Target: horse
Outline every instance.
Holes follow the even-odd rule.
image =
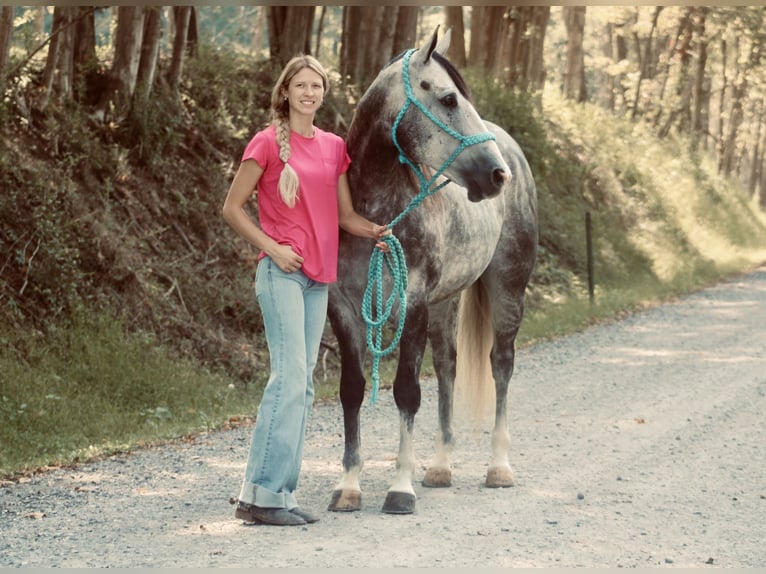
[[[535,263],[538,238],[536,189],[531,170],[517,142],[502,128],[481,118],[471,102],[469,89],[458,71],[444,56],[450,41],[449,30],[438,40],[438,26],[429,42],[418,49],[410,49],[387,64],[360,98],[347,134],[347,149],[352,160],[348,173],[354,210],[375,222],[397,222],[389,227],[406,257],[405,289],[391,316],[401,319],[393,393],[401,421],[396,475],[385,497],[383,513],[412,514],[416,507],[413,431],[421,400],[420,372],[426,346],[430,342],[438,389],[438,426],[435,455],[422,480],[424,486],[447,487],[452,480],[450,457],[454,449],[453,412],[456,379],[466,370],[470,387],[493,386],[495,399],[490,459],[485,482],[486,487],[511,487],[515,479],[509,461],[510,439],[507,398],[514,365],[515,341],[522,320],[524,294]],[[369,241],[341,231],[337,282],[330,286],[328,316],[340,350],[341,370],[339,394],[343,412],[344,437],[343,472],[332,493],[328,511],[347,512],[361,510],[360,410],[367,386],[362,363],[370,347],[370,320],[363,317],[363,300],[369,289],[371,273],[359,272],[371,258]],[[385,284],[391,290],[396,282],[386,275]]]

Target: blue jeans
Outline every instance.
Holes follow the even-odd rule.
[[[300,271],[286,274],[268,257],[264,257],[257,265],[255,285],[256,296],[261,309],[270,356],[270,376],[258,410],[247,462],[245,476],[239,498],[243,502],[263,507],[292,509],[298,505],[294,493],[297,487],[301,466],[306,423],[312,407],[314,395],[313,372],[316,365],[327,313],[328,285],[311,280]]]

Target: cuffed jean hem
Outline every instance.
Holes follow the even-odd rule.
[[[244,481],[242,485],[238,500],[243,503],[250,504],[263,508],[284,508],[289,510],[298,506],[294,493],[288,492],[276,493],[250,482]]]

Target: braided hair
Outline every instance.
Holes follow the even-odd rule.
[[[310,55],[298,55],[290,60],[286,65],[272,91],[271,106],[271,120],[276,129],[276,137],[279,148],[279,158],[284,164],[278,183],[279,192],[285,204],[293,208],[298,197],[299,183],[298,175],[288,162],[291,152],[290,146],[289,103],[286,95],[291,79],[302,69],[309,68],[321,76],[325,95],[330,87],[328,77],[320,62]]]

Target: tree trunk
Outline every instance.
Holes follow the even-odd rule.
[[[345,82],[357,85],[362,92],[391,59],[406,49],[414,47],[418,11],[417,7],[387,6],[345,6],[343,14],[343,29],[340,64],[341,73]]]
[[[416,47],[418,19],[420,11],[420,7],[416,5],[414,6],[399,6],[397,14],[397,18],[392,50],[392,57],[396,56],[408,49]]]
[[[180,84],[186,50],[192,8],[189,6],[173,6],[173,15],[175,26],[175,33],[173,41],[172,59],[167,74],[167,82],[172,92],[176,92]]]
[[[652,53],[652,45],[654,33],[656,29],[659,16],[663,8],[662,6],[657,6],[652,17],[652,23],[648,39],[646,41],[644,56],[641,55],[641,45],[637,32],[634,36],[636,41],[637,56],[639,60],[639,76],[637,81],[632,112],[632,117],[635,118],[638,113],[640,102],[640,93],[643,80],[649,76],[649,72],[652,65],[653,58]]]
[[[706,18],[710,8],[702,6],[698,10],[698,15],[695,25],[695,30],[698,40],[698,54],[695,69],[694,85],[692,93],[691,127],[692,131],[696,136],[695,141],[698,141],[700,137],[704,137],[703,120],[703,106],[708,97],[705,87],[706,86],[705,77],[707,61],[707,50],[708,42],[705,31]]]
[[[6,81],[6,77],[10,50],[10,46],[13,32],[14,10],[14,6],[2,6],[0,9],[0,95],[4,92]]]
[[[140,59],[137,77],[137,83],[138,89],[136,95],[142,98],[147,98],[151,93],[158,63],[161,34],[161,15],[160,8],[155,6],[146,7],[146,13]]]
[[[567,46],[566,69],[564,76],[564,95],[568,99],[583,103],[587,98],[587,92],[585,78],[583,43],[586,10],[586,6],[563,6],[563,12],[567,33]]]
[[[537,6],[531,8],[532,12],[532,16],[530,22],[531,29],[529,31],[529,62],[527,68],[526,79],[530,88],[537,90],[542,90],[545,83],[546,75],[544,61],[544,45],[547,28],[550,17],[550,6]]]
[[[502,56],[498,58],[498,52],[505,51],[504,41],[507,37],[509,21],[505,16],[506,8],[502,6],[473,6],[471,10],[471,37],[468,58],[468,66],[490,73],[497,77],[503,71],[497,69],[499,62],[503,61]]]
[[[260,56],[264,46],[264,42],[266,26],[268,7],[264,6],[257,6],[255,12],[253,26],[253,32],[250,45],[251,51],[256,57]]]
[[[452,29],[452,33],[450,45],[447,55],[448,59],[458,68],[464,68],[466,64],[465,33],[463,14],[463,6],[445,6],[445,26],[447,30]]]
[[[766,168],[764,164],[766,161],[766,136],[765,136],[761,143],[761,151],[759,165],[760,163],[759,172],[759,185],[758,200],[759,206],[766,211]]]
[[[726,129],[726,134],[723,142],[720,161],[720,165],[722,173],[727,176],[731,174],[735,166],[735,156],[737,135],[743,119],[743,99],[747,91],[747,81],[743,74],[738,74],[738,79],[732,91],[732,100],[729,113],[729,117]]]
[[[383,20],[385,7],[381,5],[367,5],[362,8],[363,12],[363,16],[360,31],[361,36],[363,39],[363,51],[358,62],[358,68],[356,74],[356,81],[360,83],[363,90],[367,87],[378,71],[377,64],[377,60],[379,53],[379,45],[383,29],[387,26],[391,27],[392,23],[384,22]],[[388,55],[390,58],[390,51]]]
[[[322,5],[318,24],[316,37],[315,44],[315,48],[313,54],[318,60],[320,57],[321,47],[321,43],[323,32],[324,23],[326,14],[327,5]]]
[[[55,6],[47,58],[42,78],[42,90],[37,105],[38,109],[42,110],[46,108],[51,98],[61,99],[71,97],[74,72],[74,45],[75,21],[74,17],[78,10],[78,7],[67,7]]]
[[[716,150],[718,155],[717,170],[719,174],[723,169],[723,143],[724,139],[723,134],[723,123],[725,104],[725,100],[728,86],[727,69],[727,50],[728,46],[725,38],[721,38],[721,45],[722,86],[720,92],[718,110],[718,117],[716,133]]]
[[[269,6],[269,19],[268,17],[270,57],[282,67],[292,58],[299,54],[311,55],[311,41],[313,21],[315,6]]]
[[[94,113],[94,118],[105,120],[107,111],[113,103],[116,114],[115,120],[120,121],[127,110],[135,89],[141,49],[144,24],[144,7],[120,6],[117,10],[117,22],[115,38],[115,50],[113,63],[110,71],[107,88],[102,95]]]
[[[502,79],[506,85],[519,87],[524,90],[529,89],[541,89],[544,83],[545,73],[543,58],[544,39],[550,14],[550,6],[523,6],[511,8],[507,14],[508,25],[501,53],[502,61],[497,68]]]
[[[483,32],[491,27],[492,7],[486,6],[473,6],[471,9],[471,32],[469,50],[467,59],[468,63],[468,67],[486,71],[489,69],[489,34]]]
[[[380,32],[377,38],[377,49],[372,45],[370,50],[373,54],[365,73],[365,85],[371,83],[380,71],[393,57],[393,50],[399,7],[395,6],[385,5],[382,10],[380,26]]]
[[[199,26],[197,14],[197,10],[195,6],[190,7],[189,23],[187,33],[186,51],[188,56],[192,58],[196,56],[198,52],[199,36]]]
[[[73,65],[74,75],[73,80],[76,92],[83,97],[88,90],[91,79],[96,76],[95,72],[98,65],[98,58],[96,54],[95,21],[95,8],[85,6],[76,8],[75,15],[76,21],[74,35]]]
[[[760,159],[762,155],[760,150],[760,146],[762,126],[762,117],[764,102],[763,96],[755,105],[755,111],[754,116],[756,119],[756,133],[753,139],[754,143],[752,152],[751,169],[748,181],[748,191],[751,196],[755,194],[759,178]]]

